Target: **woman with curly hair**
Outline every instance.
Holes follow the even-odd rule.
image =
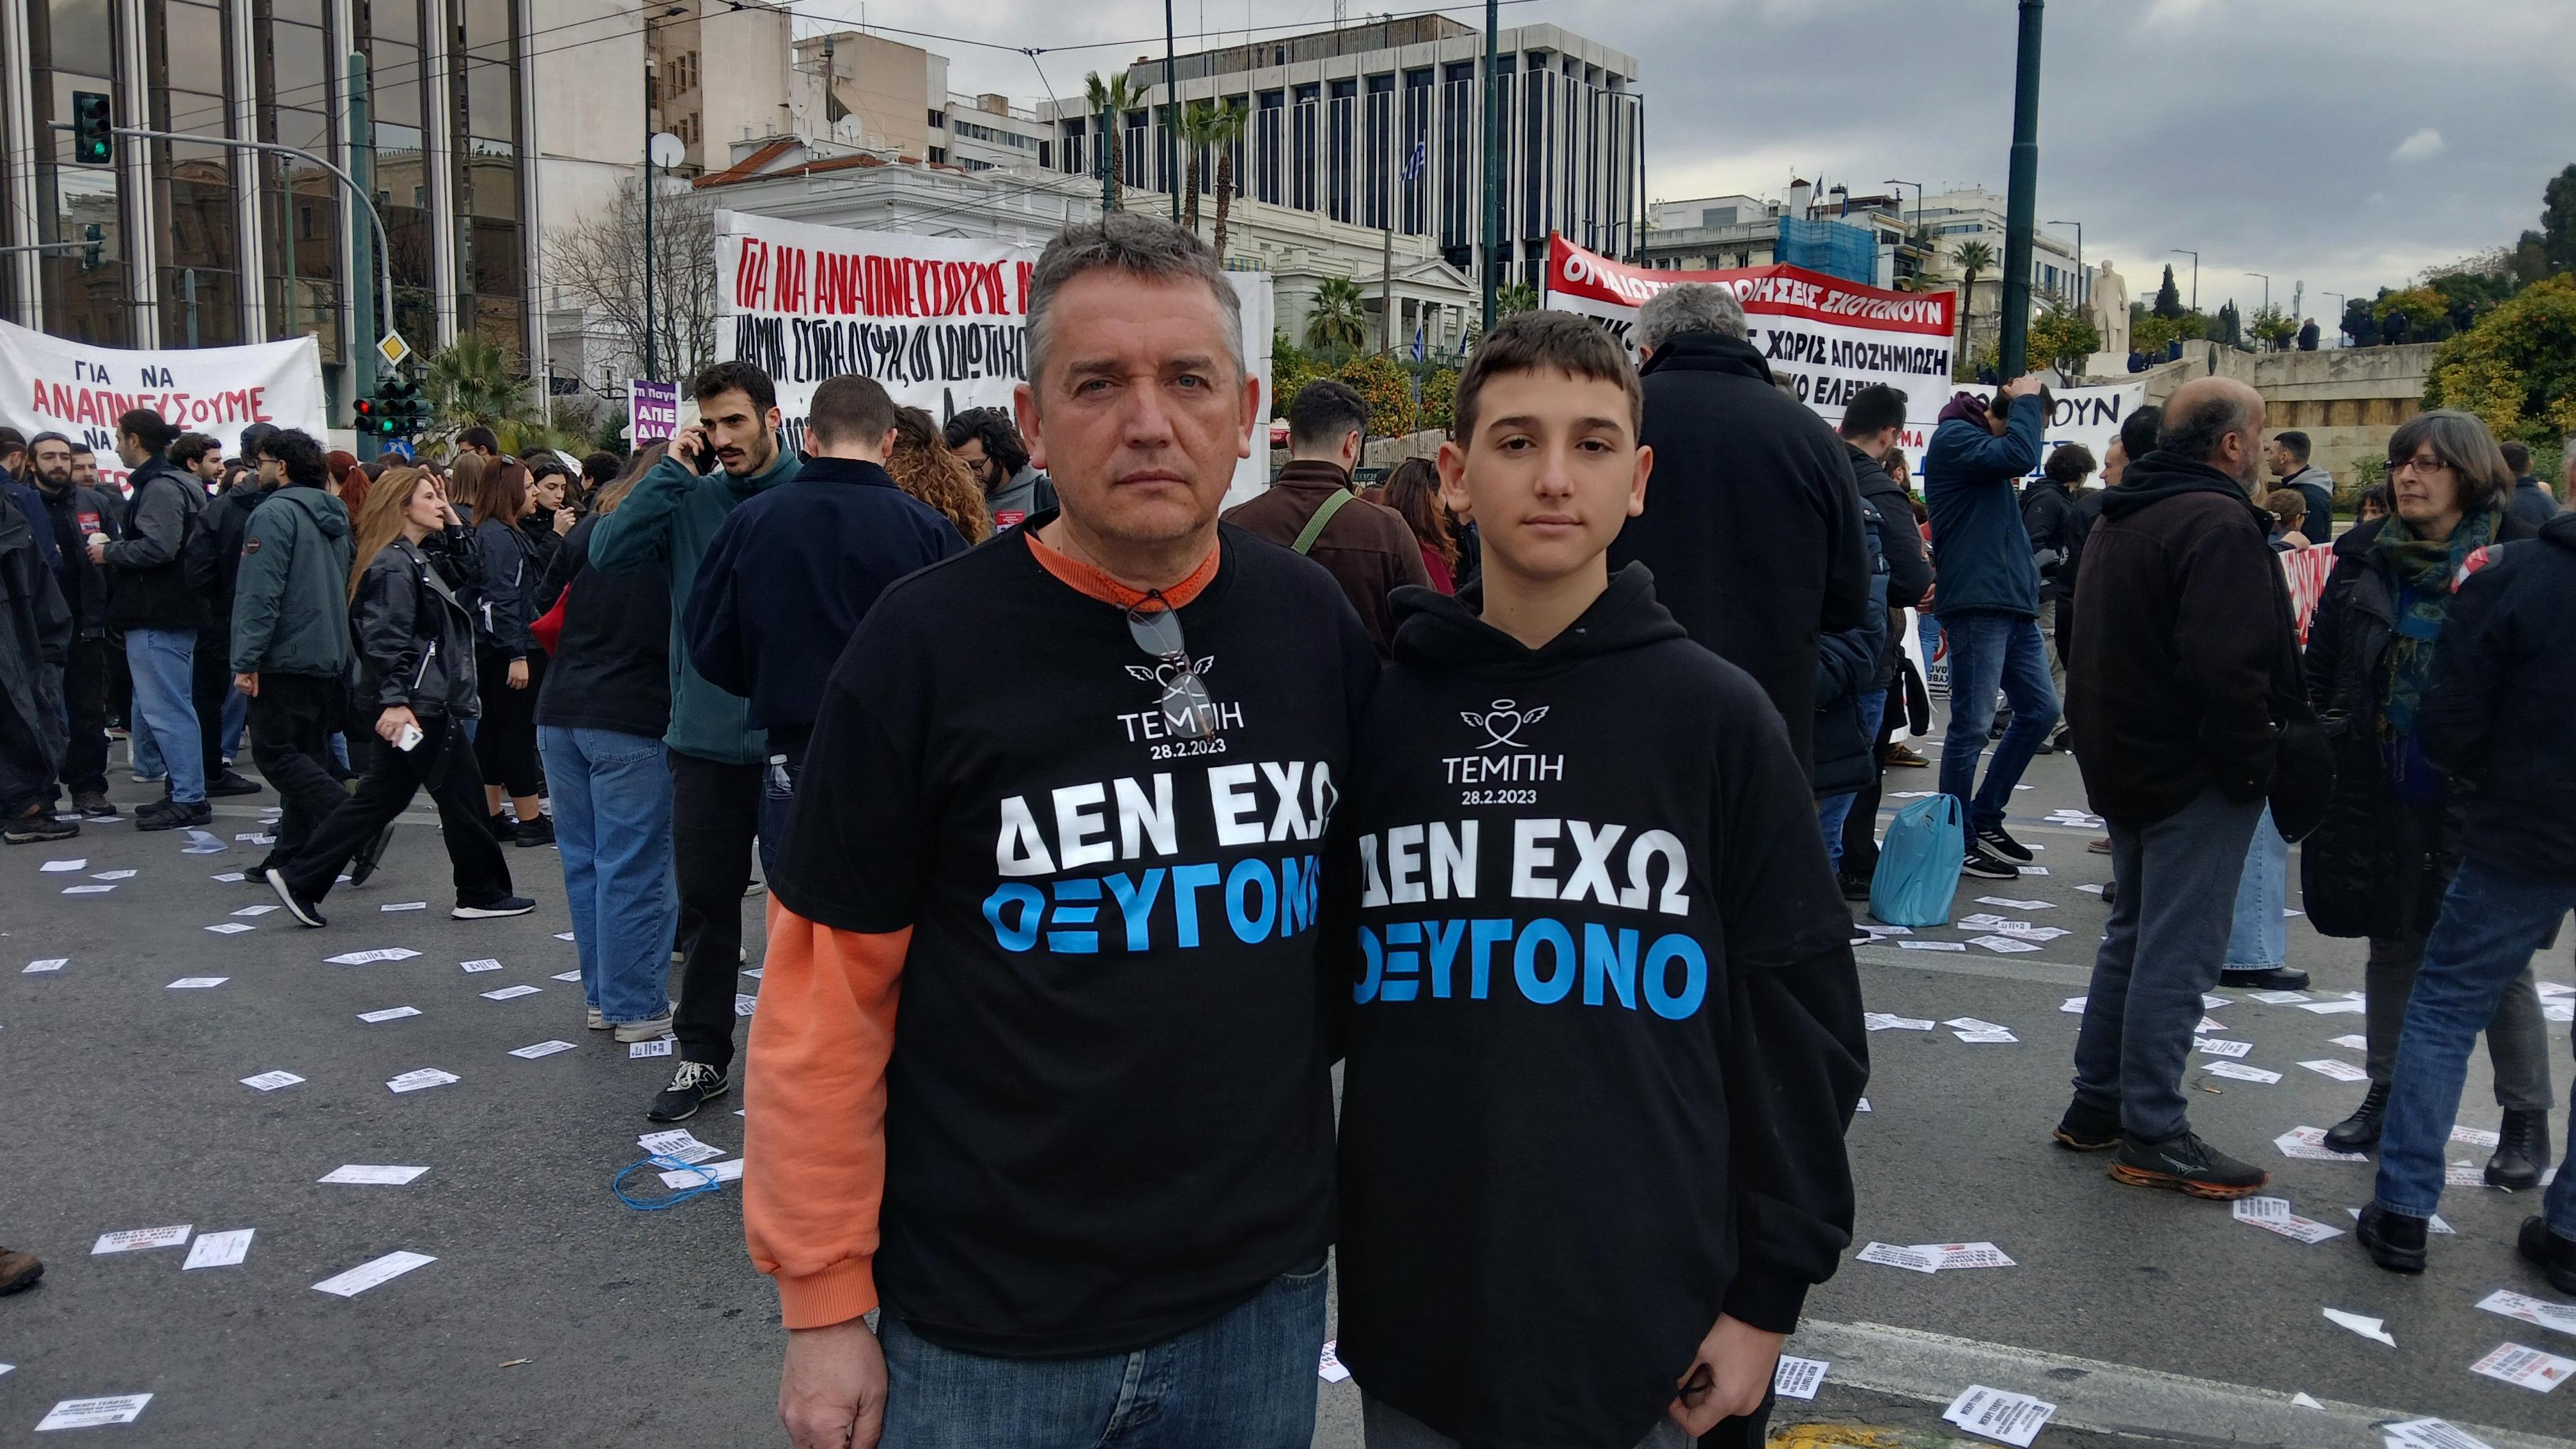
[[[950,450],[938,424],[926,411],[915,406],[896,409],[896,443],[885,468],[903,490],[945,516],[970,546],[984,541],[994,531],[983,491],[966,464]]]

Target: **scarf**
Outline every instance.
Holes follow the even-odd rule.
[[[2386,661],[2382,737],[2391,743],[2414,738],[2421,700],[2431,678],[2436,649],[2452,596],[2452,586],[2469,554],[2493,541],[2501,510],[2494,504],[2464,515],[2445,541],[2423,540],[2403,518],[2392,513],[2371,545],[2400,585],[2397,612]]]

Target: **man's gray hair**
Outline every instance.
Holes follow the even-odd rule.
[[[1676,283],[1653,295],[1640,307],[1635,328],[1637,343],[1642,347],[1660,350],[1671,338],[1687,333],[1710,333],[1743,340],[1749,331],[1740,301],[1731,289],[1711,283]]]
[[[1074,278],[1093,271],[1114,270],[1147,281],[1197,280],[1207,285],[1217,302],[1228,351],[1241,376],[1248,375],[1239,297],[1211,252],[1192,232],[1166,220],[1127,212],[1114,212],[1097,221],[1068,227],[1047,245],[1035,267],[1028,303],[1027,346],[1028,376],[1033,386],[1040,377],[1051,342],[1046,321],[1056,294]]]

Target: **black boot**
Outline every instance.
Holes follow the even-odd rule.
[[[2361,1210],[2356,1229],[2356,1239],[2378,1266],[2391,1272],[2421,1274],[2426,1266],[2427,1223],[2425,1219],[2387,1211],[2374,1200]]]
[[[2514,1190],[2537,1188],[2542,1173],[2551,1160],[2546,1111],[2506,1110],[2499,1130],[2500,1144],[2484,1170],[2485,1181],[2492,1186]]]
[[[2576,1295],[2576,1241],[2552,1234],[2544,1216],[2535,1215],[2524,1222],[2519,1232],[2517,1246],[2521,1256],[2540,1268],[2549,1282],[2560,1291]]]
[[[2347,1153],[2364,1152],[2378,1144],[2391,1089],[2386,1084],[2372,1084],[2360,1106],[2346,1120],[2327,1130],[2323,1141],[2331,1150]]]

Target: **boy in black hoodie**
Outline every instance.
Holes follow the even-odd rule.
[[[1439,457],[1445,504],[1482,525],[1484,577],[1453,601],[1421,588],[1399,591],[1396,647],[1353,750],[1357,961],[1343,1117],[1340,1353],[1364,1389],[1370,1448],[1627,1449],[1634,1445],[1759,1444],[1779,1345],[1848,1242],[1854,1202],[1842,1135],[1867,1073],[1848,916],[1828,867],[1808,789],[1777,712],[1749,675],[1688,640],[1636,563],[1611,577],[1605,555],[1626,519],[1641,512],[1653,457],[1639,445],[1639,386],[1618,346],[1586,319],[1535,311],[1510,319],[1481,345],[1457,388],[1455,432]]]

